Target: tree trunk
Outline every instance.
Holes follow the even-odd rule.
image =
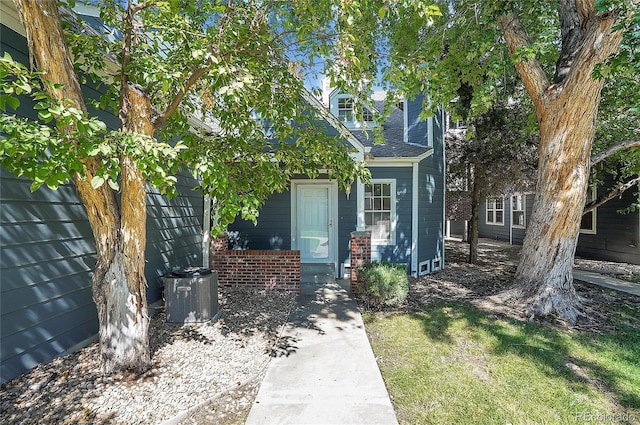
[[[100,165],[99,160],[95,158],[84,159],[86,176],[74,176],[78,194],[86,210],[95,240],[96,250],[96,263],[92,280],[94,301],[98,312],[101,360],[103,371],[107,373],[125,369],[143,370],[148,366],[150,359],[146,294],[146,281],[144,275],[144,253],[146,242],[146,199],[145,182],[140,172],[130,158],[124,157],[121,161],[121,207],[118,206],[115,193],[105,184],[95,190],[90,183]],[[86,112],[86,108],[74,68],[71,54],[65,41],[55,0],[14,0],[22,22],[25,28],[30,52],[39,69],[45,72],[44,78],[63,86],[59,89],[44,85],[53,97],[59,100],[70,99],[76,108]],[[154,134],[149,124],[149,105],[134,94],[130,95],[133,106],[130,115],[146,111],[142,120],[132,119],[129,115],[129,122],[143,123],[131,129],[146,134]],[[71,135],[75,128],[68,128]]]
[[[535,106],[541,136],[535,201],[532,215],[523,245],[522,254],[515,278],[516,282],[512,294],[529,306],[531,314],[543,316],[554,312],[572,324],[579,316],[579,299],[573,285],[573,261],[579,233],[580,222],[585,201],[590,167],[590,155],[596,127],[596,119],[604,78],[596,80],[592,74],[596,65],[605,61],[619,50],[622,33],[613,29],[616,23],[616,14],[597,15],[594,1],[560,1],[559,10],[562,39],[560,53],[553,82],[549,81],[540,64],[533,57],[516,61],[515,66]],[[498,19],[511,53],[516,54],[519,49],[529,45],[527,34],[514,12],[508,12]]]
[[[542,316],[554,313],[574,324],[579,314],[579,299],[573,285],[573,263],[590,170],[590,155],[596,127],[596,119],[604,78],[596,80],[592,74],[596,65],[604,61],[618,50],[622,36],[621,31],[614,31],[615,15],[596,15],[594,2],[561,2],[559,13],[562,30],[562,46],[552,84],[548,81],[538,62],[532,59],[516,62],[516,67],[535,105],[541,136],[535,201],[532,215],[523,245],[522,254],[515,278],[514,295],[529,306],[531,314]],[[510,12],[498,19],[512,54],[529,43],[517,16]]]
[[[478,171],[474,169],[471,197],[471,209],[470,228],[468,237],[469,241],[469,258],[468,262],[471,264],[477,264],[478,260],[479,222],[479,210],[481,202],[482,182]]]
[[[540,118],[541,139],[536,198],[531,219],[523,245],[522,255],[515,277],[520,287],[520,294],[530,303],[533,315],[546,315],[553,312],[574,323],[578,315],[579,300],[574,289],[572,271],[583,206],[585,202],[589,176],[589,161],[595,128],[595,121],[602,82],[593,80],[590,84],[565,91],[558,100],[550,103]]]

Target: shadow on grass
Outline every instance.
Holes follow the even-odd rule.
[[[494,338],[490,344],[486,344],[495,355],[514,354],[534,363],[541,372],[552,378],[563,378],[573,390],[585,392],[588,385],[610,394],[622,408],[640,409],[639,391],[629,390],[630,384],[626,384],[633,372],[625,373],[619,369],[632,369],[640,364],[640,330],[637,325],[619,325],[616,331],[602,335],[559,329],[543,324],[506,319],[497,320],[486,313],[461,301],[441,301],[431,305],[427,311],[413,312],[408,315],[421,323],[425,335],[429,340],[455,345],[455,331],[451,328],[463,322],[465,327],[471,330],[470,338],[482,338],[477,330]],[[590,360],[576,352],[583,350],[590,353]],[[593,361],[594,356],[602,356],[602,361]]]

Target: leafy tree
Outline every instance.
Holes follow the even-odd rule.
[[[101,359],[105,371],[147,368],[150,359],[144,263],[147,183],[173,195],[177,171],[189,169],[200,179],[203,192],[215,199],[221,228],[238,214],[255,219],[259,207],[273,191],[283,191],[293,174],[316,176],[322,167],[343,186],[367,175],[362,166],[353,162],[345,145],[324,135],[304,97],[303,86],[287,56],[291,43],[298,43],[301,52],[321,53],[329,50],[326,27],[314,15],[330,6],[323,3],[314,9],[304,2],[277,6],[274,2],[162,1],[101,1],[100,15],[111,35],[92,30],[67,8],[58,9],[55,0],[14,0],[26,33],[30,51],[38,71],[34,73],[5,55],[0,62],[0,108],[17,107],[19,94],[33,98],[41,123],[6,113],[0,117],[0,130],[5,133],[0,150],[1,164],[14,173],[33,180],[33,191],[44,184],[53,189],[72,178],[84,205],[95,239],[97,256],[92,285],[99,318]],[[86,104],[79,86],[84,79],[103,84],[105,94],[97,104]],[[94,106],[113,110],[119,118],[119,128],[112,131],[93,116]]]
[[[437,104],[448,105],[464,82],[473,88],[472,110],[478,115],[488,110],[499,97],[501,85],[508,84],[514,69],[533,104],[540,132],[536,200],[516,275],[516,284],[508,295],[525,303],[533,315],[557,314],[570,322],[575,321],[579,313],[579,301],[573,285],[572,267],[590,172],[591,158],[598,111],[605,83],[621,75],[631,75],[637,70],[640,15],[638,2],[619,0],[585,0],[531,1],[525,0],[485,1],[435,1],[443,17],[409,12],[387,14],[392,10],[423,2],[385,2],[380,13],[386,44],[379,52],[384,55],[386,81],[409,94],[423,90],[431,96],[427,109]],[[601,151],[605,156],[639,145],[637,137],[628,141],[619,141]],[[614,97],[623,97],[621,92],[604,93]],[[629,100],[637,105],[635,95]]]
[[[470,187],[471,217],[469,224],[469,263],[478,263],[479,209],[486,196],[530,189],[535,175],[537,147],[537,135],[532,133],[528,125],[529,109],[525,104],[514,102],[510,105],[496,103],[487,111],[469,121],[467,130],[449,130],[446,135],[447,169],[447,180],[465,181]]]

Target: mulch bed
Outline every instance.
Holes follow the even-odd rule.
[[[528,320],[524,305],[504,303],[497,295],[511,287],[519,258],[521,247],[488,240],[482,240],[479,247],[479,263],[472,265],[467,263],[469,245],[458,241],[447,241],[446,268],[436,273],[411,280],[406,308],[413,311],[421,310],[436,302],[447,300],[465,301],[497,317],[508,317],[520,320]],[[615,330],[611,305],[624,306],[633,311],[640,312],[640,297],[577,281],[573,282],[579,296],[583,298],[581,309],[583,314],[574,325],[569,325],[554,316],[534,319],[552,325],[600,333]],[[581,259],[577,259],[576,263],[586,270],[605,272],[617,276],[630,276],[640,272],[640,266]],[[618,273],[621,269],[627,273]]]

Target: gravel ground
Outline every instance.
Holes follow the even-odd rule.
[[[97,344],[93,344],[71,355],[58,358],[0,386],[0,424],[157,424],[170,420],[179,425],[204,424],[230,425],[243,423],[257,393],[270,357],[278,354],[277,340],[294,302],[294,295],[277,292],[252,292],[226,289],[220,292],[221,315],[216,321],[201,325],[181,326],[165,324],[163,312],[152,318],[150,330],[153,355],[151,369],[142,375],[123,373],[105,377],[99,373]],[[466,300],[500,315],[518,316],[517,311],[488,301],[492,295],[509,285],[517,264],[520,247],[489,240],[480,240],[480,264],[471,266],[465,263],[469,245],[447,240],[447,267],[437,273],[413,280],[407,308],[420,309],[439,299],[455,299]],[[640,309],[640,298],[577,283],[579,294],[587,299],[584,306],[587,314],[578,325],[593,331],[603,331],[611,328],[607,315],[608,305],[613,301],[626,304],[631,308]],[[640,278],[640,266],[635,265],[576,259],[577,268],[605,273],[632,280]]]
[[[143,374],[123,373],[105,377],[99,373],[97,342],[75,353],[58,359],[40,366],[0,387],[0,422],[6,424],[157,424],[176,417],[180,412],[201,404],[208,406],[188,414],[183,423],[214,423],[242,423],[250,407],[281,330],[293,305],[294,295],[280,292],[250,292],[239,290],[222,290],[220,296],[222,313],[216,321],[204,324],[182,326],[166,324],[164,314],[160,313],[153,317],[150,328],[152,352],[152,368]],[[217,395],[216,401],[204,402]]]

